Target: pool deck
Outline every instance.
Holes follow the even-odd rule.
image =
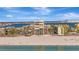
[[[45,35],[40,35],[38,36],[34,35],[29,37],[24,36],[12,37],[0,37],[0,45],[79,45],[79,36],[59,36]]]

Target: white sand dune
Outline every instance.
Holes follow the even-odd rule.
[[[30,37],[21,36],[17,37],[0,37],[0,45],[79,45],[79,36],[56,36],[46,35],[42,35],[38,36],[34,35]]]

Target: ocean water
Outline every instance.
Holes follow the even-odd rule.
[[[79,51],[79,46],[59,46],[47,45],[35,45],[37,46],[32,45],[28,46],[30,45],[26,46],[22,45],[24,46],[21,45],[21,46],[14,45],[16,46],[0,46],[0,51]]]
[[[12,24],[12,25],[0,26],[0,28],[3,27],[4,28],[9,27],[13,28],[12,27],[14,28],[26,26],[31,25],[29,24]],[[68,24],[70,27],[74,27],[76,23],[65,23]],[[63,24],[64,24],[64,23],[63,22]]]
[[[5,28],[8,27],[14,28],[26,26],[31,25],[29,24],[12,24],[12,25],[0,26],[1,27]]]

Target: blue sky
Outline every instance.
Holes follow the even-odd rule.
[[[0,7],[0,21],[3,22],[10,22],[23,21],[31,21],[40,20],[49,21],[53,21],[66,20],[79,20],[79,8],[77,7]]]

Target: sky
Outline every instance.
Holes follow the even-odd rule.
[[[51,21],[56,21],[69,20],[79,20],[79,7],[0,7],[0,22],[11,22],[24,21],[34,21],[38,20]]]

